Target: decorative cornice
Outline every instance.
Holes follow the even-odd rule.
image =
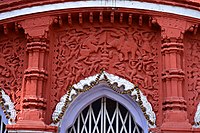
[[[148,101],[147,99],[139,89],[139,88],[130,82],[124,79],[119,77],[112,74],[110,74],[104,71],[100,71],[102,72],[93,76],[91,76],[82,80],[78,83],[69,88],[68,92],[61,98],[59,103],[58,103],[54,112],[52,116],[53,121],[53,125],[58,125],[58,124],[62,118],[68,106],[68,104],[72,102],[74,97],[83,92],[87,91],[91,89],[96,85],[100,83],[101,81],[105,81],[109,86],[109,87],[115,91],[120,94],[129,94],[137,102],[144,114],[144,115],[148,122],[150,128],[152,128],[156,127],[155,122],[156,124],[156,117],[151,105]],[[120,89],[122,86],[123,90]]]
[[[24,0],[11,0],[13,1],[2,0],[0,4],[0,8],[1,8],[0,12],[8,11],[12,10],[19,9],[32,6],[36,6],[48,4],[52,4],[62,2],[65,0],[50,0],[52,1],[46,0],[28,0],[30,1]],[[196,1],[194,0],[193,1],[191,0],[190,1],[184,0],[175,1],[171,0],[164,0],[160,1],[156,0],[144,0],[144,2],[146,2],[158,4],[163,4],[177,6],[189,8],[193,9],[197,9],[198,11],[200,4],[200,2],[197,0]],[[68,0],[69,2],[74,0]],[[114,1],[113,3],[115,3]]]
[[[72,26],[76,26],[79,25],[80,27],[88,25],[90,22],[90,24],[94,24],[94,23],[98,25],[105,24],[108,26],[112,26],[116,24],[126,24],[130,26],[132,26],[136,24],[140,26],[146,25],[152,28],[153,24],[151,21],[152,17],[149,15],[145,15],[138,13],[128,12],[124,12],[120,10],[106,9],[98,9],[97,7],[95,11],[93,7],[93,9],[89,9],[88,11],[83,10],[77,11],[70,11],[67,13],[63,13],[59,15],[56,15],[53,19],[52,28],[56,28],[61,27],[64,25],[69,27],[70,29]]]
[[[13,2],[1,2],[0,7],[0,12],[5,12],[0,15],[3,18],[0,18],[0,19],[4,19],[18,16],[22,15],[26,15],[35,13],[58,10],[75,8],[88,7],[108,7],[119,8],[117,7],[127,8],[140,9],[153,11],[164,12],[181,15],[196,18],[200,18],[198,17],[199,11],[199,6],[195,6],[199,5],[199,3],[190,1],[186,3],[181,1],[176,2],[174,1],[169,0],[159,1],[154,0],[134,1],[130,1],[126,0],[122,1],[110,1],[112,0],[104,1],[94,1],[96,0],[90,1],[69,1],[63,2],[63,0],[54,0],[50,1],[44,0],[39,2],[38,0],[34,1],[31,1],[19,0],[12,3]],[[190,5],[192,2],[194,5]],[[187,9],[189,8],[194,8],[192,9]],[[182,7],[177,7],[180,6]],[[10,12],[12,13],[7,13]]]
[[[10,98],[3,90],[3,89],[0,88],[0,105],[5,115],[8,120],[8,124],[14,124],[15,122],[16,114],[16,110],[14,109],[14,105]]]

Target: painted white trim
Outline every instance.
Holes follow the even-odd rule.
[[[186,16],[194,18],[200,19],[200,11],[198,10],[175,6],[159,4],[151,3],[147,2],[133,1],[123,0],[125,1],[114,0],[116,1],[110,0],[100,0],[102,1],[96,0],[98,1],[92,0],[86,0],[86,1],[66,2],[63,3],[49,4],[38,6],[29,7],[15,10],[10,11],[6,12],[0,13],[0,20],[2,20],[6,19],[23,15],[27,15],[30,14],[43,12],[50,11],[66,9],[78,8],[89,7],[110,7],[114,8],[121,7],[125,8],[138,9],[154,11],[168,13],[170,13],[178,15]]]
[[[8,120],[8,124],[13,124],[16,122],[12,121],[11,122],[11,118],[13,120],[15,120],[16,116],[16,111],[14,107],[14,105],[9,96],[2,90],[2,97],[4,100],[5,101],[4,106],[7,106],[8,107],[7,112],[11,113],[10,114],[10,119]]]
[[[115,75],[107,73],[108,72],[103,72],[103,73],[100,78],[100,79],[104,79],[104,75],[106,75],[110,82],[113,84],[113,83],[117,83],[118,85],[119,86],[124,85],[124,90],[128,90],[134,88],[135,85],[128,81]],[[146,96],[143,95],[142,91],[140,91],[141,99],[143,103],[143,105],[146,109],[146,112],[152,122],[156,123],[156,116],[153,110],[151,105],[146,97]],[[52,119],[54,120],[58,117],[61,112],[66,100],[68,92],[62,97],[61,96],[60,102],[56,105],[56,109],[54,111],[52,115]],[[82,80],[81,79],[79,83],[72,85],[77,89],[84,89],[82,88],[86,85],[90,85],[90,83],[96,79],[98,75],[99,74],[95,74],[97,75],[91,76]],[[72,89],[71,93],[70,94],[69,100],[72,101],[72,96],[77,94],[76,90]],[[134,90],[131,95],[131,96],[136,95],[137,97],[136,101],[138,101],[138,95],[136,90]],[[150,128],[152,128],[156,127],[155,123],[154,125],[148,124]],[[60,125],[59,124],[58,122],[56,126]],[[53,122],[52,125],[54,125]]]

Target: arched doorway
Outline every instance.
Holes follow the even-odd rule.
[[[122,105],[120,103],[106,97],[102,97],[86,107],[79,115],[74,124],[68,129],[67,128],[67,133],[142,133],[143,129],[137,124],[129,111]]]
[[[147,121],[144,116],[142,111],[138,105],[130,96],[126,95],[119,94],[110,88],[105,84],[99,84],[88,91],[77,96],[73,101],[68,107],[62,120],[60,126],[60,133],[117,133],[148,133],[148,125]]]

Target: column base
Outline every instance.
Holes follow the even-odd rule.
[[[173,111],[175,110],[169,110],[171,111],[166,111],[165,114],[165,118],[163,123],[161,127],[161,130],[165,131],[169,131],[170,132],[172,131],[174,133],[174,131],[179,131],[179,129],[181,133],[187,133],[189,130],[191,133],[192,126],[189,122],[189,120],[187,118],[187,114],[186,112],[182,110],[178,111],[179,110]],[[169,132],[165,132],[167,133]]]
[[[57,131],[57,127],[55,126],[51,126],[44,124],[45,123],[41,121],[27,120],[20,120],[15,124],[11,125],[7,125],[6,127],[9,132],[10,133],[28,133],[32,132],[41,133],[39,132],[43,133],[44,131],[48,133],[56,133]]]
[[[179,128],[180,129],[161,129],[161,132],[158,133],[200,133],[200,129],[198,128],[187,129],[183,129]]]
[[[169,129],[161,129],[161,133],[199,133],[199,130],[193,131],[195,130],[189,129],[185,129],[179,128],[173,129],[167,128]]]
[[[190,123],[186,122],[166,122],[162,124],[161,129],[164,130],[170,130],[168,129],[172,130],[176,129],[177,130],[182,129],[186,130],[190,130],[190,132],[192,127]]]

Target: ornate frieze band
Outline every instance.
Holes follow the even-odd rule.
[[[75,84],[69,88],[69,91],[61,98],[59,103],[58,103],[54,112],[52,116],[53,122],[56,126],[59,123],[63,116],[68,106],[73,100],[73,98],[75,98],[79,92],[83,92],[87,91],[91,89],[96,85],[100,83],[101,81],[105,81],[109,86],[109,87],[115,91],[120,94],[128,94],[132,97],[133,97],[140,107],[144,115],[148,122],[150,128],[152,128],[156,127],[155,122],[156,124],[156,117],[151,105],[148,101],[147,99],[139,89],[138,87],[126,80],[117,76],[108,73],[104,71],[101,71],[101,73],[93,76],[91,76],[80,81],[79,83]],[[124,89],[122,90],[118,89],[120,88],[122,87],[122,85]]]

